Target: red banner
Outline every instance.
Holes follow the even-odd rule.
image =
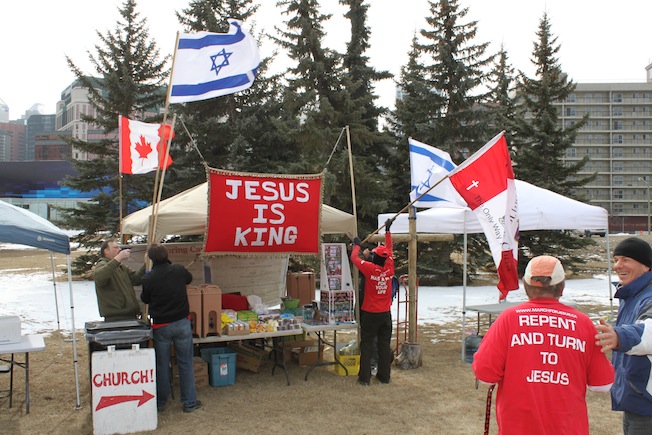
[[[311,175],[280,175],[241,173],[209,169],[209,196],[207,233],[205,239],[204,253],[229,254],[266,253],[319,254],[319,249],[322,194],[321,174]]]

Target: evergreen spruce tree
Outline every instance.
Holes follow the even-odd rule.
[[[428,126],[422,133],[423,141],[448,152],[458,164],[482,146],[498,132],[490,133],[486,132],[485,112],[477,108],[487,98],[481,87],[487,80],[486,70],[494,58],[485,53],[489,42],[474,44],[477,31],[477,21],[463,22],[469,8],[460,8],[458,0],[429,1],[431,15],[425,18],[429,27],[420,31],[425,41],[419,45],[419,49],[427,58],[424,65],[431,85],[444,101],[441,105],[437,105],[438,116],[434,124]]]
[[[573,196],[573,189],[590,181],[594,176],[582,177],[577,174],[586,162],[586,158],[574,164],[565,164],[563,160],[566,150],[573,144],[578,129],[584,126],[588,117],[571,126],[562,125],[557,108],[553,104],[559,101],[565,101],[575,88],[575,84],[568,79],[567,74],[563,72],[556,55],[560,48],[551,32],[551,26],[547,14],[543,14],[537,33],[538,40],[534,43],[533,62],[536,67],[536,78],[530,78],[521,72],[518,85],[517,102],[517,111],[529,116],[517,116],[511,145],[517,149],[513,160],[516,178],[567,196]],[[564,265],[571,266],[581,260],[572,252],[589,242],[564,233],[549,231],[521,233],[519,262],[523,267],[528,259],[526,252],[531,256],[545,254],[568,257]]]
[[[88,53],[98,78],[88,76],[76,66],[72,59],[67,58],[68,64],[82,86],[88,90],[88,97],[93,110],[90,114],[81,114],[81,120],[89,125],[89,129],[98,129],[107,136],[99,141],[76,139],[70,139],[74,149],[91,156],[91,160],[72,160],[79,175],[64,180],[64,185],[80,191],[94,193],[91,201],[79,204],[78,208],[64,209],[62,226],[82,231],[72,239],[89,250],[74,262],[75,273],[90,269],[98,255],[90,249],[99,245],[98,237],[112,237],[119,233],[119,212],[121,198],[123,203],[123,215],[137,210],[153,198],[154,173],[143,175],[124,175],[122,181],[122,198],[119,197],[118,148],[117,132],[119,115],[146,122],[162,122],[158,112],[165,102],[165,82],[168,72],[166,68],[167,58],[160,59],[159,51],[154,41],[150,41],[145,18],[140,21],[135,0],[125,0],[119,11],[121,18],[117,21],[115,29],[104,34],[97,32],[101,45],[96,45],[96,55]]]
[[[369,57],[365,54],[369,47],[370,31],[367,24],[369,6],[365,0],[339,0],[350,9],[344,14],[351,24],[351,35],[343,61],[345,73],[343,80],[350,101],[346,109],[346,124],[349,128],[352,153],[360,232],[362,237],[378,228],[377,215],[388,210],[399,210],[405,203],[407,196],[393,202],[395,181],[391,179],[391,166],[396,159],[392,136],[379,130],[379,118],[387,112],[386,108],[379,107],[376,102],[378,98],[373,92],[375,83],[393,77],[388,71],[378,71],[369,65]],[[348,158],[346,153],[342,152],[338,154],[341,169],[337,185],[338,197],[343,199],[337,202],[339,207],[347,211],[352,210],[353,205],[348,201],[350,189],[350,175],[347,170]]]
[[[277,3],[287,17],[286,29],[280,30],[276,42],[286,50],[293,64],[288,70],[285,78],[287,85],[283,98],[285,111],[285,124],[290,138],[301,146],[301,153],[298,159],[303,162],[304,172],[315,173],[327,169],[324,192],[324,202],[345,211],[352,212],[352,201],[347,143],[347,137],[342,130],[348,125],[354,155],[353,164],[356,176],[356,197],[366,199],[357,203],[358,216],[363,230],[376,229],[377,213],[387,209],[386,186],[378,182],[388,152],[384,148],[383,136],[373,129],[377,122],[377,115],[382,111],[373,105],[374,98],[371,94],[371,83],[385,73],[377,73],[366,65],[368,59],[362,55],[367,46],[366,8],[361,1],[351,2],[348,17],[355,21],[355,31],[348,46],[352,53],[344,55],[323,46],[324,31],[323,24],[331,17],[320,13],[318,1],[312,0],[290,0]],[[351,78],[347,67],[355,71],[355,78]]]
[[[497,56],[489,77],[489,91],[485,108],[488,114],[490,128],[494,131],[499,132],[505,129],[508,143],[510,143],[517,116],[515,104],[515,92],[516,82],[514,69],[509,62],[508,54],[501,44],[501,48]]]
[[[534,43],[533,62],[536,67],[536,77],[531,79],[521,72],[518,88],[517,103],[520,111],[529,115],[525,117],[519,117],[513,142],[518,150],[514,159],[517,178],[556,192],[566,196],[573,196],[573,189],[587,183],[592,177],[579,177],[578,173],[587,161],[586,159],[570,165],[563,163],[566,150],[573,144],[578,130],[586,124],[588,116],[573,125],[562,125],[558,111],[553,103],[566,100],[575,89],[575,85],[562,70],[556,55],[560,48],[551,32],[549,17],[545,13],[540,22],[537,34],[538,40]]]
[[[421,53],[415,34],[408,56],[408,61],[406,65],[402,66],[398,82],[399,96],[396,100],[394,109],[387,118],[388,130],[395,140],[396,156],[394,163],[390,165],[391,171],[390,177],[394,182],[394,200],[399,201],[408,198],[407,194],[411,189],[409,151],[408,140],[411,136],[418,141],[426,142],[425,131],[437,121],[444,101],[440,94],[435,91],[427,77],[425,67],[418,61]]]
[[[489,131],[487,111],[477,110],[489,98],[480,88],[489,79],[486,70],[493,60],[493,56],[485,54],[489,43],[474,44],[477,28],[477,21],[463,22],[469,8],[460,8],[457,0],[430,1],[430,14],[426,19],[428,27],[420,31],[421,38],[414,38],[407,66],[403,67],[399,85],[402,97],[396,102],[396,108],[391,117],[391,130],[397,140],[397,146],[405,148],[407,160],[407,137],[411,137],[448,152],[458,165],[500,131]],[[436,275],[439,283],[450,277],[450,282],[459,282],[461,278],[461,267],[451,259],[451,252],[462,250],[462,236],[457,236],[455,242],[445,243],[420,244],[419,267],[421,275]],[[488,259],[485,237],[469,237],[469,270],[472,275],[478,266],[486,264]]]

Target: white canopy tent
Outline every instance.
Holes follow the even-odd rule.
[[[159,239],[166,235],[204,235],[207,222],[208,204],[208,183],[205,182],[165,200],[159,202],[156,226],[156,234]],[[352,215],[322,203],[321,212],[321,234],[347,234],[351,239],[356,233],[355,221]],[[122,230],[123,234],[142,235],[148,234],[149,224],[152,211],[152,205],[131,214],[124,218],[122,224]]]
[[[607,257],[609,257],[608,213],[606,209],[577,201],[520,180],[515,180],[518,204],[519,231],[546,230],[572,230],[605,229],[607,238]],[[417,233],[464,234],[464,287],[462,305],[463,327],[463,334],[466,324],[466,268],[467,234],[483,233],[480,223],[476,218],[474,212],[467,208],[431,208],[416,213],[416,223]],[[392,234],[409,233],[408,213],[398,215],[392,225]],[[378,215],[378,227],[382,227],[387,219],[394,217],[396,213],[386,213]],[[612,285],[608,281],[610,301],[612,300]],[[608,261],[608,276],[611,276],[611,265]],[[464,360],[464,349],[462,349],[462,357]]]
[[[520,231],[543,230],[579,230],[608,228],[608,212],[603,208],[586,204],[536,186],[520,180],[515,180],[518,203],[519,227]],[[480,223],[475,217],[474,213],[468,208],[441,208],[426,209],[417,213],[417,233],[473,234],[478,233],[483,233]],[[398,216],[392,225],[392,233],[408,233],[408,214],[404,213]],[[382,227],[387,219],[393,217],[396,213],[385,213],[378,216],[379,227]]]

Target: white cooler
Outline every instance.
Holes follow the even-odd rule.
[[[0,316],[0,345],[4,344],[19,343],[21,342],[21,319],[17,316]]]

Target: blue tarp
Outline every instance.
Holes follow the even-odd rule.
[[[26,245],[64,254],[70,254],[70,250],[69,237],[63,231],[47,220],[29,211],[0,200],[0,242],[19,244]]]

